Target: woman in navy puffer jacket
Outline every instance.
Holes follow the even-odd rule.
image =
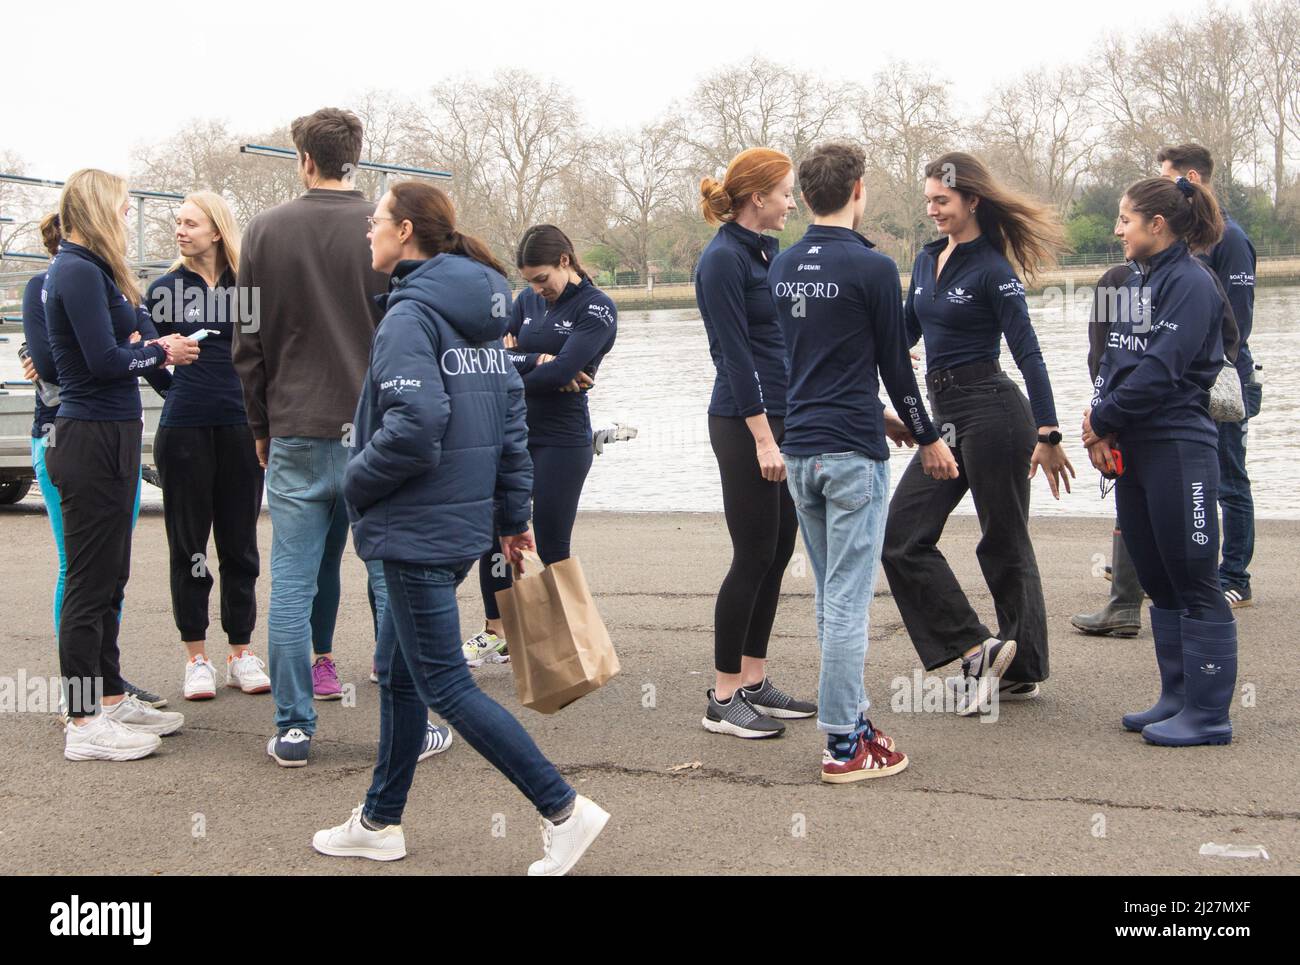
[[[506,558],[517,565],[533,543],[528,524],[533,471],[528,453],[523,386],[501,343],[511,304],[504,272],[484,244],[455,230],[455,210],[444,191],[422,182],[394,184],[369,219],[374,268],[393,277],[355,417],[353,445],[344,484],[356,549],[363,560],[382,560],[388,596],[375,659],[382,693],[379,756],[366,800],[343,825],[316,833],[312,844],[323,854],[393,860],[406,855],[401,819],[426,731],[426,707],[435,711],[525,794],[542,815],[545,854],[528,873],[553,875],[567,872],[599,833],[610,815],[575,792],[514,718],[478,688],[463,660],[456,590],[475,560],[492,545],[495,523]]]

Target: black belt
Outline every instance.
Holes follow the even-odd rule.
[[[927,372],[926,381],[931,390],[937,392],[954,385],[968,385],[1002,372],[999,360],[973,363],[949,369],[931,372]]]

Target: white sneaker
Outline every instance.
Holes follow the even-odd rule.
[[[187,662],[185,670],[183,689],[183,698],[189,700],[204,700],[214,698],[216,693],[215,672],[212,663],[202,656],[196,656]]]
[[[400,825],[390,825],[378,831],[372,831],[361,823],[362,805],[358,805],[344,824],[316,832],[312,840],[312,847],[320,853],[331,856],[355,856],[381,861],[397,860],[406,856],[403,830]]]
[[[105,708],[104,714],[115,722],[149,734],[164,736],[174,733],[183,726],[184,717],[181,713],[156,710],[140,701],[134,695],[128,695],[119,703]]]
[[[563,824],[556,825],[543,818],[541,822],[543,832],[544,854],[543,858],[531,864],[528,870],[528,876],[563,876],[575,865],[602,830],[611,816],[592,801],[579,794],[576,798],[573,814]]]
[[[271,689],[271,681],[265,671],[263,661],[255,655],[251,649],[244,648],[236,658],[232,653],[227,658],[226,687],[237,687],[247,694],[265,693]]]
[[[475,634],[463,644],[462,649],[467,665],[473,668],[481,667],[485,663],[509,663],[509,658],[506,652],[508,641],[485,629]]]
[[[87,724],[79,726],[70,722],[66,727],[64,757],[71,761],[92,760],[126,761],[138,759],[152,754],[161,744],[161,737],[121,724],[101,711]]]

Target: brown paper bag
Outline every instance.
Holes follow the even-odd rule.
[[[590,593],[578,559],[574,556],[544,568],[539,558],[526,553],[527,569],[522,578],[516,570],[512,587],[496,593],[520,701],[527,707],[546,714],[553,713],[601,686],[619,672],[619,662],[609,636]]]

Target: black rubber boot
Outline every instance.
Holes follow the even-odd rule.
[[[1113,534],[1111,595],[1106,607],[1095,613],[1074,615],[1070,622],[1079,630],[1090,635],[1107,635],[1121,637],[1136,637],[1141,628],[1141,609],[1143,594],[1134,566],[1125,546],[1121,533],[1117,530]]]
[[[1150,743],[1168,746],[1184,746],[1231,743],[1232,736],[1230,709],[1234,696],[1238,662],[1236,622],[1216,623],[1194,620],[1184,616],[1181,622],[1185,698],[1182,709],[1172,717],[1146,725],[1141,736]]]

